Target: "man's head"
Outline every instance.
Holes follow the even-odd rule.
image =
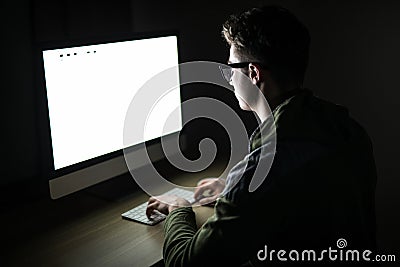
[[[306,27],[291,13],[286,9],[276,6],[263,6],[265,7],[255,8],[238,15],[232,15],[223,25],[222,33],[231,48],[229,63],[245,62],[260,63],[254,65],[259,69],[267,69],[271,77],[278,86],[283,88],[290,84],[301,86],[303,81],[308,62],[310,36]]]

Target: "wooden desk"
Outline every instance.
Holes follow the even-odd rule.
[[[5,227],[2,242],[7,244],[6,248],[2,250],[5,256],[4,266],[91,266],[150,266],[162,260],[163,230],[164,221],[154,226],[149,226],[122,219],[120,214],[147,200],[148,196],[139,189],[130,195],[114,200],[106,200],[87,192],[80,192],[56,201],[45,199],[10,209],[3,215],[7,222]],[[213,208],[196,209],[200,214],[203,220],[213,213]],[[187,185],[196,183],[198,179],[186,180]]]

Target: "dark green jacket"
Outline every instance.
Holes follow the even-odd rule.
[[[231,266],[252,265],[283,266],[301,263],[306,266],[312,262],[291,260],[288,254],[291,250],[315,250],[317,259],[321,257],[326,262],[340,267],[343,262],[329,260],[327,255],[321,256],[321,251],[328,248],[337,249],[337,240],[346,239],[348,249],[368,249],[375,253],[375,223],[374,196],[376,181],[376,171],[370,139],[362,127],[350,118],[346,109],[317,98],[309,90],[301,89],[293,96],[287,99],[273,111],[277,136],[276,151],[271,169],[265,171],[266,179],[256,191],[250,193],[248,189],[254,170],[261,157],[260,147],[269,144],[260,138],[260,128],[255,131],[250,140],[250,151],[246,158],[232,169],[227,179],[227,184],[236,179],[239,183],[217,200],[214,215],[197,231],[195,217],[191,208],[178,208],[169,214],[165,223],[165,239],[163,254],[166,266]],[[280,250],[285,250],[286,261],[279,260],[276,253]],[[265,248],[269,252],[275,249],[275,254],[263,260]],[[239,172],[244,174],[240,177],[234,177]],[[361,266],[365,266],[365,262],[360,261]],[[350,262],[351,266],[357,266],[354,262]]]

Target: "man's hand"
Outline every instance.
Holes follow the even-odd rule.
[[[199,204],[203,205],[210,204],[214,204],[215,201],[223,190],[225,186],[225,180],[218,178],[207,178],[200,180],[198,184],[196,185],[199,186],[195,189],[194,196],[195,200],[198,201]]]
[[[167,215],[173,210],[179,207],[191,206],[190,202],[183,198],[178,197],[174,195],[159,195],[161,196],[150,197],[148,203],[148,205],[146,209],[146,214],[149,219],[155,209],[162,213],[166,215]]]

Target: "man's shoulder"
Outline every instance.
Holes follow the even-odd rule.
[[[305,89],[288,99],[274,110],[274,116],[278,140],[289,139],[299,140],[303,139],[326,143],[340,143],[346,140],[351,140],[360,136],[367,136],[365,129],[351,116],[347,107],[332,102],[314,95],[311,90]]]
[[[264,196],[267,190],[270,196],[274,190],[280,191],[285,183],[289,184],[293,183],[297,185],[299,174],[305,171],[312,173],[321,168],[326,159],[332,164],[337,155],[349,154],[350,152],[365,151],[367,155],[371,155],[371,142],[369,136],[361,125],[350,116],[346,108],[317,97],[306,91],[301,95],[297,95],[286,101],[279,109],[281,117],[275,118],[276,132],[276,144],[274,153],[262,153],[264,147],[264,151],[271,151],[271,142],[262,141],[257,134],[258,146],[252,150],[242,162],[232,169],[229,179],[233,186],[227,197],[231,201],[247,204],[247,200],[259,195]],[[273,162],[270,168],[262,168],[264,177],[262,187],[254,194],[250,194],[248,189],[255,175],[261,160],[273,156]]]

